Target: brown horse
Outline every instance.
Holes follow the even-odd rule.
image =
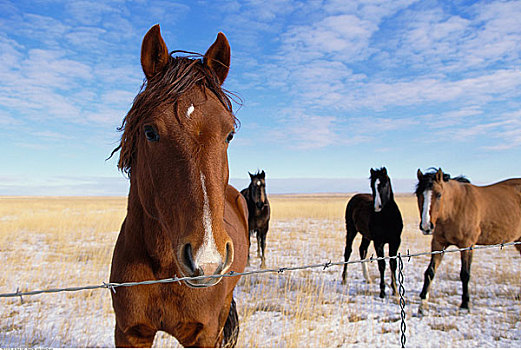
[[[228,144],[233,137],[236,120],[232,113],[231,102],[220,86],[227,76],[230,59],[230,48],[226,38],[221,32],[202,59],[170,56],[157,24],[144,36],[141,52],[141,64],[146,77],[146,85],[137,96],[121,127],[123,132],[120,146],[113,153],[120,149],[119,168],[126,172],[130,178],[127,215],[122,225],[113,255],[110,282],[120,282],[154,280],[177,276],[221,275],[230,270],[241,273],[246,265],[249,242],[246,203],[238,191],[228,185],[229,174],[227,155]],[[178,283],[145,285],[119,288],[111,294],[116,317],[115,342],[116,347],[151,347],[157,330],[165,331],[176,337],[183,346],[210,347],[235,345],[238,333],[238,319],[232,292],[238,279],[221,277]]]
[[[434,172],[424,174],[418,169],[417,174],[418,182],[416,193],[421,220],[420,229],[426,235],[433,235],[431,245],[432,251],[444,250],[450,245],[455,245],[460,248],[471,247],[476,244],[487,245],[504,243],[521,240],[521,178],[509,179],[487,186],[475,186],[463,177],[452,179],[440,169]],[[461,271],[460,276],[463,287],[461,308],[469,309],[469,299],[468,286],[473,250],[461,251]],[[434,254],[425,273],[425,279],[423,289],[420,295],[421,301],[419,312],[422,314],[427,305],[429,287],[444,254]],[[521,245],[515,246],[521,253]]]

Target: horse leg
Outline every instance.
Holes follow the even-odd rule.
[[[422,290],[420,294],[421,304],[420,302],[419,313],[423,314],[424,309],[426,309],[428,305],[427,303],[429,295],[429,290],[432,280],[434,279],[435,273],[443,257],[443,253],[439,254],[435,254],[431,256],[431,260],[429,265],[424,274],[424,285]],[[431,243],[431,251],[435,251],[444,250],[446,246],[434,240],[434,237]]]
[[[386,264],[384,259],[380,259],[379,261],[378,259],[378,264],[380,275],[380,298],[385,298],[385,279],[384,281],[385,268]],[[384,256],[384,244],[382,243],[377,243],[379,244],[375,244],[375,247],[376,253],[379,258],[383,258]]]
[[[253,233],[253,231],[249,230],[248,232],[249,236],[248,243],[248,252],[247,265],[245,266],[250,266],[250,255],[251,241],[251,237]]]
[[[265,250],[267,233],[268,229],[268,225],[267,225],[260,230],[260,235],[261,241],[260,239],[261,257],[261,268],[265,268],[266,267],[265,260]]]
[[[344,260],[346,263],[349,259],[352,251],[352,244],[357,232],[355,227],[354,226],[351,221],[346,221],[346,243],[344,255]],[[342,276],[342,284],[346,284],[347,264],[344,264],[344,266]]]
[[[257,257],[260,258],[261,258],[261,233],[259,229],[256,229],[257,245]]]
[[[462,303],[460,308],[465,309],[469,309],[469,302],[468,283],[470,279],[470,273],[473,251],[469,250],[470,251],[461,251],[461,269],[460,276],[462,283],[463,290],[462,299]]]
[[[390,259],[389,264],[390,264],[391,274],[391,286],[393,291],[393,295],[397,295],[396,275],[397,263],[396,259]],[[395,242],[389,243],[389,256],[397,256],[401,240],[399,239]]]
[[[156,330],[144,325],[138,325],[130,328],[124,332],[116,322],[115,333],[115,347],[121,347],[128,348],[133,347],[150,348],[152,346],[156,332]]]
[[[367,254],[369,245],[371,241],[368,239],[362,236],[362,240],[359,249],[360,259],[362,260],[366,259]],[[363,275],[367,283],[372,283],[372,281],[368,273],[367,266],[367,262],[364,262],[360,265],[362,265]]]
[[[221,342],[221,347],[235,347],[236,345],[239,333],[239,321],[235,302],[233,298],[232,299],[229,314],[223,329],[223,338]]]

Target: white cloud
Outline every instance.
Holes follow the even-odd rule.
[[[329,116],[324,116],[308,115],[301,111],[292,110],[281,113],[287,114],[285,118],[280,121],[279,127],[271,132],[271,138],[294,149],[311,149],[322,148],[335,143],[339,138],[334,129],[336,118]]]
[[[339,55],[342,61],[362,60],[368,56],[369,40],[373,32],[377,29],[377,25],[373,22],[361,19],[351,14],[343,14],[345,15],[330,16],[326,17],[320,21],[311,25],[295,26],[281,36],[282,44],[281,42],[282,53],[286,64],[291,63],[295,65],[304,64],[311,60]]]

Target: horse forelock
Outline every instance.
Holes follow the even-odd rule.
[[[141,134],[141,126],[146,117],[152,115],[160,106],[169,105],[176,107],[180,97],[195,86],[200,86],[205,94],[209,92],[213,93],[225,108],[233,116],[235,127],[240,123],[233,114],[231,98],[229,92],[221,87],[214,71],[203,64],[202,60],[188,57],[170,56],[169,62],[163,71],[148,80],[145,79],[138,95],[134,99],[132,107],[124,118],[118,131],[123,132],[119,146],[114,149],[109,158],[119,150],[120,154],[118,168],[130,177],[132,165],[135,161],[137,151],[136,146],[138,138]],[[184,120],[177,113],[177,108],[174,108],[175,117],[180,124]]]
[[[388,175],[384,171],[384,167],[377,169],[372,172],[369,178],[371,181],[371,183],[373,183],[377,180],[375,179],[380,179],[380,181],[389,179],[388,178]]]
[[[431,190],[433,187],[434,182],[436,173],[432,172],[433,173],[425,173],[422,178],[418,183],[415,192],[416,196],[418,196],[423,194],[425,190]]]
[[[426,190],[431,190],[435,181],[438,169],[430,168],[432,171],[423,174],[422,179],[418,181],[415,192],[417,196],[421,195]],[[454,178],[451,178],[450,174],[446,173],[443,173],[443,182],[447,182],[450,180],[454,180],[461,183],[471,183],[467,177],[461,175]]]

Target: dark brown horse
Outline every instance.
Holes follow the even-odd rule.
[[[230,100],[220,87],[227,75],[230,59],[230,48],[226,38],[221,32],[202,59],[170,56],[157,24],[144,36],[141,52],[141,64],[146,77],[146,85],[137,96],[122,125],[123,132],[120,146],[115,151],[120,150],[119,168],[128,173],[130,180],[127,215],[122,225],[113,255],[110,282],[121,282],[153,280],[177,276],[221,275],[230,270],[242,273],[246,264],[249,241],[246,203],[238,191],[228,185],[228,170],[227,149],[234,133],[235,121]],[[120,288],[111,294],[116,318],[115,345],[119,347],[151,347],[157,330],[165,331],[176,337],[183,346],[210,347],[235,345],[239,328],[233,293],[238,277],[226,278],[221,277],[178,283],[146,285]]]
[[[483,245],[491,245],[521,240],[521,178],[505,180],[489,186],[475,186],[463,177],[452,179],[440,169],[424,174],[418,169],[417,174],[418,182],[416,193],[421,220],[420,229],[426,235],[433,235],[431,245],[432,252],[443,250],[450,245],[455,245],[460,248],[471,247],[476,244]],[[429,288],[444,254],[436,254],[431,256],[431,261],[425,273],[424,285],[420,295],[421,301],[419,312],[423,313],[427,306]],[[461,308],[469,309],[469,299],[468,286],[472,256],[472,250],[461,251],[461,269],[460,276],[463,288]],[[521,253],[521,245],[515,246]]]
[[[270,205],[266,194],[265,171],[254,174],[249,173],[251,181],[249,186],[241,191],[241,193],[246,199],[249,214],[248,221],[250,236],[255,232],[257,239],[257,253],[261,260],[261,268],[265,268],[265,254],[266,238],[269,227],[270,213]],[[248,262],[249,260],[249,252],[248,254]]]
[[[384,245],[389,243],[389,256],[395,256],[400,246],[403,223],[400,211],[395,201],[390,179],[387,173],[387,169],[385,167],[376,170],[370,169],[370,181],[372,194],[358,194],[352,197],[347,205],[345,214],[346,232],[346,243],[344,255],[344,261],[348,261],[352,251],[352,243],[358,232],[362,233],[362,240],[359,250],[361,259],[365,259],[370,242],[372,241],[378,257],[384,257]],[[386,265],[385,260],[377,260],[380,274],[380,297],[385,298],[385,287],[384,274]],[[396,272],[397,264],[395,259],[389,261],[391,272],[391,285],[394,295],[397,291],[396,280]],[[371,283],[367,270],[366,263],[362,263],[364,278]],[[343,266],[342,283],[346,283],[347,264]]]

